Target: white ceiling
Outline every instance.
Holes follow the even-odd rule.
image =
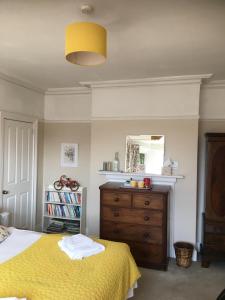
[[[225,0],[91,0],[84,1],[76,0],[0,0],[0,72],[25,80],[40,88],[72,87],[77,85],[81,81],[95,81],[182,75],[194,74],[215,73],[215,79],[225,79]],[[68,63],[64,58],[64,29],[68,23],[84,20],[97,22],[105,26],[108,31],[108,58],[106,64],[96,67],[81,67]],[[94,5],[95,11],[93,15],[88,17],[81,14],[79,8],[82,3],[89,3]]]

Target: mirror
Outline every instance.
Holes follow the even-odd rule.
[[[165,139],[163,135],[141,135],[133,136],[135,135],[130,135],[126,137],[126,150],[125,167],[125,171],[131,173],[141,173],[160,174],[163,166],[164,158],[164,141]]]

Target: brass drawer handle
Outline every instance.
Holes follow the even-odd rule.
[[[114,217],[119,217],[119,212],[114,212]]]
[[[143,235],[145,239],[150,238],[150,234],[147,232],[146,231]]]
[[[143,203],[147,206],[151,203],[149,202],[151,201],[147,200]]]
[[[117,197],[113,199],[115,200],[113,201],[118,202],[119,201],[119,197]]]
[[[144,219],[145,221],[149,221],[150,217],[149,219],[149,216],[145,216]]]

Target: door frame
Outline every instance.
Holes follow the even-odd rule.
[[[36,207],[37,185],[37,160],[38,128],[38,119],[35,117],[25,115],[18,113],[13,113],[5,111],[0,111],[0,171],[0,212],[3,206],[3,196],[1,191],[3,190],[3,178],[4,172],[3,168],[4,158],[4,120],[6,119],[14,121],[18,121],[32,123],[33,131],[33,143],[32,164],[32,194],[31,192],[32,197],[31,202],[32,220],[31,225],[32,223],[32,230],[35,230],[36,220]]]

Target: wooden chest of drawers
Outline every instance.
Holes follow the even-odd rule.
[[[130,247],[132,253],[136,261],[139,266],[166,270],[168,265],[167,252],[167,206],[169,187],[165,186],[154,186],[151,190],[143,189],[123,188],[122,183],[108,182],[100,187],[100,238],[127,243]]]

